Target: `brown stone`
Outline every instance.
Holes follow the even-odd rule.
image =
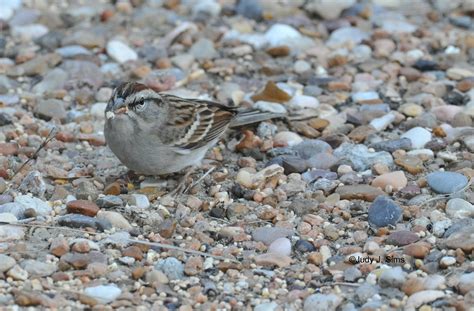
[[[142,266],[138,266],[133,269],[131,274],[133,279],[136,280],[142,278],[146,271],[144,267]]]
[[[50,246],[50,253],[58,257],[60,257],[68,252],[69,252],[69,246],[65,238],[61,237],[56,237],[58,238],[53,239]]]
[[[16,143],[11,142],[7,143],[0,143],[0,155],[8,156],[9,155],[14,155],[18,154],[19,148],[18,144]]]
[[[443,244],[447,247],[451,249],[461,249],[467,253],[471,253],[474,249],[474,226],[472,225],[463,228],[453,233],[447,238],[445,240]]]
[[[290,48],[289,47],[285,45],[280,45],[282,46],[277,46],[267,49],[266,52],[273,57],[281,57],[288,56],[290,52]]]
[[[412,231],[402,230],[404,231],[400,231],[392,232],[387,238],[386,243],[389,244],[398,246],[402,246],[406,245],[411,244],[419,240],[419,236],[415,233],[411,232]]]
[[[138,261],[141,261],[143,258],[143,253],[141,249],[137,246],[130,246],[122,250],[122,256],[129,257],[131,257]]]
[[[336,55],[328,59],[328,65],[329,67],[333,67],[345,65],[348,61],[348,60],[347,56],[341,55]]]
[[[313,118],[308,121],[309,126],[319,131],[323,130],[329,125],[329,121],[325,119],[317,118]]]
[[[412,67],[402,67],[400,70],[400,75],[405,77],[406,78],[408,82],[410,82],[418,80],[421,76],[421,72],[416,69]]]
[[[401,289],[406,295],[410,296],[415,293],[424,290],[424,280],[420,278],[414,277],[415,278],[410,278],[403,284]]]
[[[244,134],[244,138],[236,145],[236,149],[237,151],[241,151],[247,149],[251,149],[258,148],[262,145],[262,140],[251,131],[249,130],[245,130],[243,134]]]
[[[86,200],[74,200],[72,201],[71,201],[66,204],[67,212],[69,213],[73,213],[80,214],[93,217],[98,213],[99,209],[99,207],[93,202]]]
[[[59,271],[61,272],[55,272],[51,277],[55,282],[64,281],[68,281],[70,280],[70,276],[67,273],[63,272]]]
[[[262,254],[255,257],[255,263],[258,265],[268,267],[272,267],[277,266],[280,268],[286,267],[290,265],[293,261],[289,256],[281,255],[273,253],[268,253],[266,254]]]
[[[203,265],[203,261],[202,257],[198,256],[192,256],[186,261],[184,269],[185,274],[189,276],[193,276],[198,274],[202,271]]]
[[[311,252],[308,256],[307,258],[308,262],[315,265],[320,266],[323,264],[323,257],[321,253],[319,252]]]
[[[349,82],[341,81],[330,81],[328,84],[328,90],[331,91],[351,91],[352,87],[350,83]]]
[[[166,238],[171,238],[176,228],[176,222],[174,219],[168,218],[159,224],[158,231],[161,237]]]
[[[414,175],[415,175],[424,171],[423,161],[419,158],[415,156],[406,155],[395,159],[395,163],[399,166],[403,168],[410,173]]]
[[[73,133],[61,131],[56,134],[56,139],[63,142],[73,142],[75,139],[75,137]]]
[[[359,199],[367,201],[373,201],[378,196],[386,194],[379,189],[368,185],[361,184],[359,185],[355,185],[341,186],[336,189],[336,193],[339,194],[341,199],[353,200],[354,199]]]
[[[362,125],[353,129],[348,135],[348,137],[352,140],[357,143],[360,143],[364,141],[370,135],[374,133],[375,133],[375,129],[370,125]]]
[[[73,244],[71,250],[75,252],[82,253],[87,253],[91,250],[89,242],[85,240],[81,240]]]
[[[394,171],[396,172],[392,172],[384,174],[383,174],[375,178],[372,182],[372,186],[381,188],[383,191],[387,186],[391,186],[394,190],[398,191],[406,186],[408,181],[405,175],[402,171]]]
[[[425,242],[415,242],[417,243],[410,244],[404,247],[404,254],[417,258],[423,259],[430,252],[431,246],[431,245]]]
[[[120,195],[121,191],[121,187],[119,183],[118,182],[114,182],[106,186],[104,190],[104,194],[109,195]]]
[[[256,102],[260,100],[274,102],[283,103],[289,101],[292,97],[284,91],[279,88],[278,87],[273,81],[269,81],[261,92],[252,96],[252,100]]]
[[[103,135],[95,134],[87,134],[81,133],[79,134],[78,134],[77,138],[82,141],[86,141],[90,144],[94,146],[104,146],[106,143],[105,138]]]

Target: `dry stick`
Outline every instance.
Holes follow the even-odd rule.
[[[421,203],[420,206],[422,206],[430,202],[445,199],[447,199],[459,193],[463,192],[468,189],[471,185],[473,181],[474,178],[471,178],[467,184],[467,185],[463,187],[463,188],[452,193],[446,194],[441,194],[436,196]]]
[[[198,255],[206,257],[210,257],[221,260],[228,260],[236,263],[240,263],[238,260],[210,254],[199,251],[187,249],[180,247],[166,244],[162,243],[154,242],[143,241],[134,239],[126,239],[128,242],[141,244],[146,245],[159,247],[163,248],[176,250],[191,254]],[[82,230],[65,227],[52,226],[36,224],[11,223],[5,222],[0,222],[0,225],[8,225],[24,227],[36,227],[50,229],[58,229],[81,233],[86,234],[90,234],[95,235],[101,233],[94,232],[90,232]]]
[[[53,127],[47,136],[40,145],[31,157],[22,164],[19,169],[15,172],[11,178],[12,179],[29,163],[34,159],[35,159],[38,154],[54,137],[54,135],[53,135],[56,129],[57,128]]]

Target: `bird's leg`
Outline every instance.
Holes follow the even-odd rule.
[[[207,176],[216,168],[213,166],[205,172],[199,179],[194,182],[193,182],[188,186],[184,189],[183,193],[187,193],[187,191],[188,191],[194,187],[198,184]]]
[[[196,168],[195,166],[191,166],[187,168],[185,173],[183,177],[181,179],[178,185],[174,190],[169,193],[169,195],[176,196],[183,194],[188,190],[188,187],[186,185],[188,179],[194,172]]]

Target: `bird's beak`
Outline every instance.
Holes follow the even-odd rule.
[[[122,98],[117,98],[114,100],[113,107],[113,111],[108,111],[106,114],[106,118],[108,119],[112,119],[117,115],[123,114],[128,112],[128,107],[125,103],[124,99]]]

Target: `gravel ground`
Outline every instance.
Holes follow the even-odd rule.
[[[474,2],[467,0],[400,1],[382,0],[365,1],[273,0],[128,0],[106,1],[0,0],[0,304],[5,311],[31,306],[41,309],[220,310],[472,310],[474,303],[474,195],[472,191],[474,148]],[[131,175],[107,148],[103,134],[105,105],[117,83],[130,80],[140,81],[156,89],[185,97],[202,98],[268,111],[285,113],[287,117],[231,131],[206,155],[206,159],[191,179],[200,181],[186,194],[170,196],[181,175],[159,177]]]

